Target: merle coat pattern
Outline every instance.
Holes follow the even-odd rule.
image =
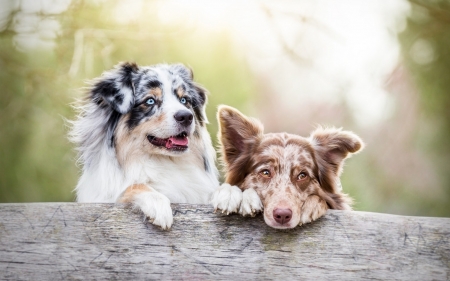
[[[265,222],[270,226],[276,228],[292,228],[315,220],[324,215],[328,209],[351,210],[351,199],[342,190],[339,179],[345,158],[363,148],[363,143],[359,137],[350,132],[339,129],[318,127],[308,138],[285,133],[272,133],[264,134],[262,125],[258,120],[246,117],[236,109],[222,105],[217,113],[220,127],[219,136],[223,164],[226,175],[225,183],[212,195],[212,203],[215,209],[219,209],[227,213],[237,212],[243,215],[254,215],[258,212],[263,212]]]
[[[71,140],[76,143],[83,171],[76,188],[77,202],[123,202],[129,204],[142,211],[149,220],[165,229],[170,228],[173,222],[170,202],[179,203],[207,203],[209,194],[218,186],[218,174],[215,164],[215,154],[206,126],[205,106],[207,101],[207,91],[193,81],[193,75],[191,70],[180,64],[169,65],[165,64],[141,67],[133,63],[120,64],[93,81],[91,86],[78,108],[79,114],[72,127],[70,134]]]

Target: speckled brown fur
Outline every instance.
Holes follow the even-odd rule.
[[[264,207],[264,217],[267,224],[277,228],[292,228],[299,224],[311,222],[324,214],[328,208],[344,210],[350,210],[351,198],[340,190],[339,178],[344,160],[351,153],[355,153],[362,149],[363,143],[360,138],[353,133],[334,128],[326,129],[319,127],[308,138],[285,133],[272,133],[264,134],[262,124],[255,119],[249,118],[231,107],[221,106],[218,112],[218,118],[220,127],[219,136],[221,147],[221,157],[226,175],[226,182],[232,185],[237,185],[241,190],[254,189],[260,197]],[[281,225],[274,220],[273,211],[280,208],[292,210],[292,218],[288,223]]]

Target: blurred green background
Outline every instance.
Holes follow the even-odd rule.
[[[450,1],[374,1],[361,4],[357,1],[344,1],[338,4],[331,1],[249,1],[162,1],[19,1],[1,0],[0,8],[0,202],[74,201],[73,191],[79,174],[73,145],[67,139],[67,120],[73,119],[75,114],[70,105],[82,95],[85,83],[121,61],[133,61],[141,65],[181,62],[193,68],[196,81],[204,85],[210,92],[207,111],[212,138],[216,142],[217,124],[215,113],[218,104],[227,104],[261,120],[269,132],[285,131],[306,136],[318,124],[341,127],[355,132],[365,140],[367,147],[363,152],[347,161],[342,180],[345,191],[355,198],[355,210],[426,216],[450,216],[450,78]]]

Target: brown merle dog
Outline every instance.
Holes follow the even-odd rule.
[[[218,113],[218,118],[220,127],[219,138],[221,145],[221,152],[226,174],[226,183],[213,193],[212,202],[215,209],[219,209],[227,213],[237,212],[243,215],[252,215],[263,210],[265,222],[272,227],[282,229],[295,227],[302,224],[312,222],[325,214],[327,209],[350,210],[351,200],[342,190],[339,178],[342,172],[343,162],[350,154],[360,151],[363,147],[363,143],[360,138],[351,132],[333,128],[317,128],[308,138],[285,133],[274,133],[264,134],[262,125],[258,120],[247,117],[235,109],[227,106],[220,106]]]

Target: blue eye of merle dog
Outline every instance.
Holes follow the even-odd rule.
[[[186,104],[187,103],[187,99],[183,97],[180,99],[180,101],[182,104]]]
[[[154,105],[155,104],[155,100],[152,98],[147,99],[145,102],[147,105]]]

